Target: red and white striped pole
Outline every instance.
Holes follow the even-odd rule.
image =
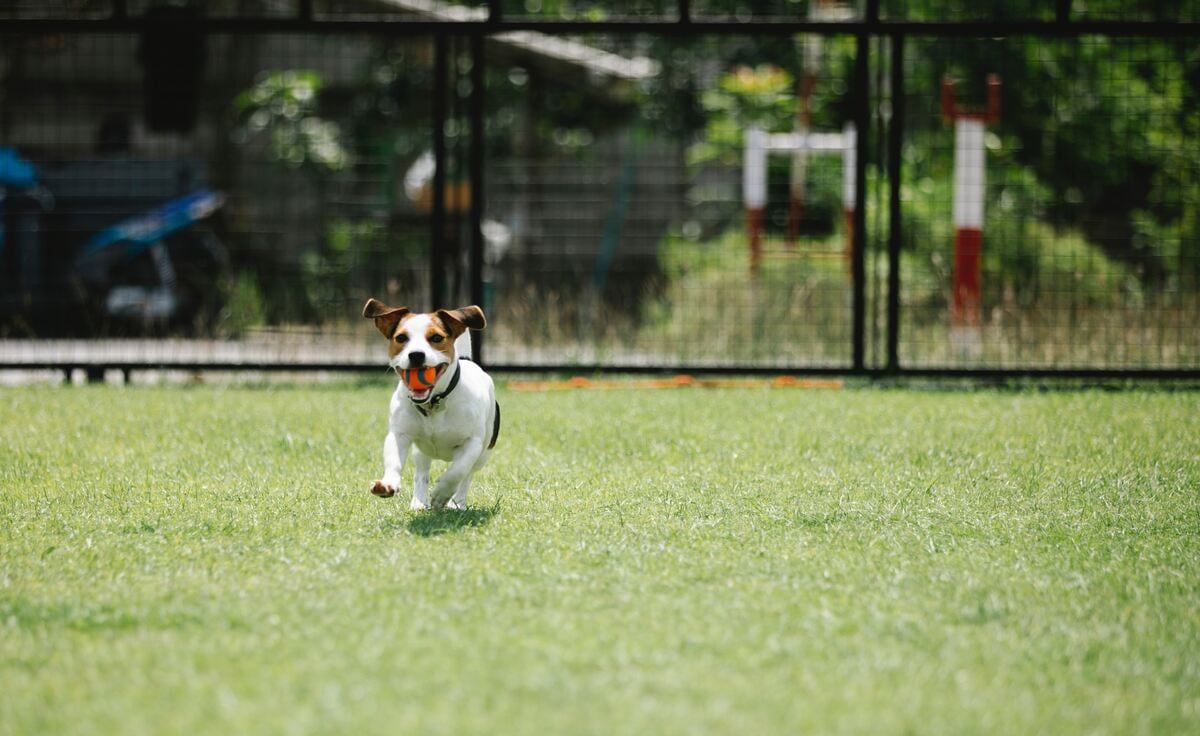
[[[843,166],[842,177],[843,188],[842,195],[845,241],[845,251],[848,273],[852,274],[854,255],[854,215],[857,204],[856,181],[856,154],[857,150],[856,135],[856,127],[851,123],[846,123],[843,128],[842,139],[843,150],[842,157]]]
[[[846,226],[846,252],[848,262],[853,260],[853,216],[857,201],[855,189],[855,163],[856,139],[854,126],[848,123],[841,133],[791,133],[769,134],[756,127],[747,128],[744,135],[743,179],[743,198],[746,215],[747,238],[750,255],[750,266],[752,274],[758,273],[762,258],[762,245],[767,199],[767,161],[770,152],[802,152],[806,154],[837,154],[843,156],[843,213]]]
[[[789,203],[787,237],[786,243],[789,248],[794,248],[800,232],[800,222],[803,215],[808,152],[800,148],[792,152],[789,188]],[[798,84],[797,93],[797,109],[793,132],[803,139],[809,133],[811,120],[810,108],[812,92],[815,86],[815,74],[809,72],[806,67]]]
[[[952,293],[952,324],[957,327],[977,327],[981,325],[982,249],[986,186],[986,161],[985,130],[987,125],[998,121],[1000,113],[1000,78],[993,74],[987,79],[988,101],[986,111],[964,109],[957,106],[953,79],[945,76],[942,87],[942,113],[945,120],[954,124],[955,136],[953,218],[955,230]]]
[[[752,274],[758,273],[762,257],[762,240],[764,225],[764,216],[767,199],[767,175],[768,133],[758,128],[748,128],[745,134],[745,146],[743,168],[743,193],[750,258],[750,269]]]

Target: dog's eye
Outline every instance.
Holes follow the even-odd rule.
[[[399,343],[407,342],[408,337],[405,333],[400,333],[395,336],[395,341]]]
[[[443,342],[444,338],[441,334],[434,334],[430,339],[430,343],[437,344]]]

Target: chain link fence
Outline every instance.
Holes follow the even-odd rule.
[[[0,9],[0,363],[4,369],[148,369],[377,370],[384,350],[359,311],[368,296],[420,310],[478,302],[490,318],[479,356],[493,369],[926,374],[1200,376],[1200,3],[1103,2],[993,3],[689,0],[442,2],[438,0],[233,0],[209,2],[13,2]]]

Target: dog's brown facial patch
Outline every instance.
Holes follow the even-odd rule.
[[[446,323],[442,320],[439,314],[433,314],[425,336],[432,348],[444,354],[449,362],[453,362],[456,353],[454,345],[456,336]]]
[[[410,313],[405,315],[399,320],[394,329],[390,340],[388,349],[389,359],[393,358],[403,350],[406,346],[411,337],[408,333],[406,325],[414,315]]]

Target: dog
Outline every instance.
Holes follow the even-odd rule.
[[[500,428],[500,411],[491,377],[472,359],[470,329],[483,330],[487,324],[482,310],[476,306],[418,314],[404,307],[390,307],[371,297],[364,306],[363,316],[371,320],[388,341],[389,365],[401,377],[406,370],[432,368],[437,374],[430,387],[412,388],[402,379],[390,400],[389,427],[383,447],[384,471],[382,478],[373,482],[371,492],[378,497],[391,498],[400,488],[402,473],[411,449],[415,469],[411,510],[447,508],[465,510],[473,475],[484,466],[497,441]],[[430,493],[430,469],[433,458],[450,462]]]

